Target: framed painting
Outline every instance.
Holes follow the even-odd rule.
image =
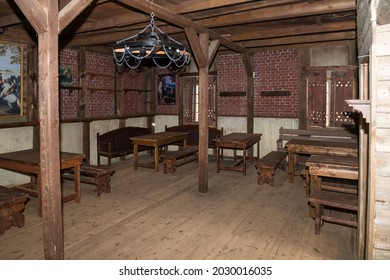
[[[60,81],[60,86],[72,86],[73,77],[72,68],[70,67],[61,66],[59,67],[60,77],[59,75]]]
[[[176,76],[173,74],[166,74],[164,75],[159,75],[158,78],[158,104],[163,105],[172,105],[176,104]]]
[[[23,47],[20,45],[9,43],[4,43],[0,42],[0,117],[18,117],[22,115],[23,89]]]

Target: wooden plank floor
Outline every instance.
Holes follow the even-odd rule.
[[[151,169],[140,168],[134,171],[132,159],[124,161],[116,162],[112,165],[116,172],[112,179],[112,193],[97,197],[94,193],[94,186],[82,184],[82,200],[79,205],[72,201],[64,204],[65,259],[172,259],[182,260],[199,259],[270,259],[282,260],[335,259],[356,259],[356,229],[325,223],[320,235],[314,235],[314,220],[309,218],[307,202],[303,186],[303,179],[296,177],[295,184],[288,183],[286,172],[280,170],[276,171],[274,187],[257,184],[257,175],[253,162],[249,162],[246,176],[238,172],[226,171],[216,172],[216,162],[211,159],[209,163],[209,193],[198,193],[198,163],[194,162],[178,167],[176,175],[163,173],[163,167],[158,174]],[[26,222],[23,228],[13,227],[0,236],[0,259],[43,259],[42,219],[38,217],[36,198],[30,198],[25,210]],[[71,187],[73,182],[66,182],[65,187]]]

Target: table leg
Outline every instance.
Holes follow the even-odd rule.
[[[138,166],[138,144],[134,144],[133,151],[134,149],[134,169],[137,170]]]
[[[37,175],[38,185],[38,213],[39,217],[42,217],[42,183],[40,174]]]
[[[246,176],[246,151],[247,151],[245,147],[243,150],[243,175]]]
[[[289,183],[293,183],[294,181],[294,152],[290,151],[288,151],[288,179]]]
[[[218,145],[217,147],[217,173],[221,172],[220,171],[220,149]]]
[[[76,203],[80,203],[81,201],[81,196],[80,179],[80,165],[78,165],[74,167],[74,175],[75,193],[76,193],[75,200]]]
[[[155,156],[155,172],[157,173],[159,170],[159,146],[157,145],[154,146],[155,154],[154,152]]]

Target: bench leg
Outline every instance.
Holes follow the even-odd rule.
[[[164,173],[172,173],[174,175],[176,172],[176,160],[174,159],[165,159],[164,162]]]
[[[25,207],[25,201],[22,202],[18,203],[17,203],[8,207],[2,207],[0,210],[0,235],[2,235],[5,231],[13,226],[19,227],[20,228],[24,226],[25,220],[24,214],[22,213]]]
[[[319,203],[315,203],[315,234],[318,235],[320,234],[321,225],[322,221],[321,222],[322,209],[322,205]]]
[[[110,193],[111,191],[111,187],[110,182],[111,176],[110,174],[108,175],[102,176],[95,178],[95,183],[96,185],[95,192],[99,197],[103,192],[107,193]]]
[[[266,183],[272,186],[273,186],[274,178],[273,180],[274,172],[275,170],[272,168],[260,168],[262,169],[258,170],[258,184],[260,185],[264,183]]]

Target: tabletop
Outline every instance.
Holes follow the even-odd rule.
[[[253,145],[261,140],[261,138],[262,134],[244,133],[231,133],[214,139],[215,144],[218,146],[237,148],[247,148]]]

